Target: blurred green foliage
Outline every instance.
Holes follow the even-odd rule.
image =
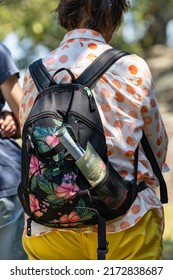
[[[0,40],[3,40],[7,34],[14,32],[17,34],[21,44],[25,39],[25,48],[28,53],[25,58],[26,63],[30,56],[35,51],[34,47],[39,44],[46,46],[50,50],[57,47],[65,32],[56,22],[53,11],[56,7],[59,1],[57,0],[0,0]],[[114,46],[132,51],[142,55],[144,50],[155,44],[166,44],[166,27],[169,20],[173,18],[173,0],[130,0],[131,5],[130,12],[131,18],[125,17],[125,22],[117,33],[113,37],[111,44]],[[131,35],[127,32],[123,37],[122,35],[125,24],[127,28],[130,24],[133,25],[134,35],[133,41],[130,37]],[[32,41],[32,47],[27,49],[27,43],[26,38],[30,38]]]

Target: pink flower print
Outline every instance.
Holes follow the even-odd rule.
[[[62,182],[61,185],[56,188],[56,196],[59,198],[69,199],[72,196],[76,194],[77,191],[78,193],[79,187],[75,184],[70,183],[72,182],[66,183],[67,182]]]
[[[39,211],[35,211],[37,212],[34,212],[34,216],[35,215],[38,217],[42,217],[43,216],[43,212]]]
[[[39,217],[40,217],[44,214],[40,211],[39,210],[40,208],[38,199],[32,194],[29,194],[30,206],[31,212],[34,212],[35,215]]]
[[[36,175],[37,175],[39,171],[39,168],[41,164],[41,162],[39,162],[39,161],[35,156],[31,156],[30,167],[30,168],[29,172],[31,176],[34,172],[35,174]]]
[[[72,211],[69,215],[65,214],[62,216],[61,216],[59,220],[60,222],[68,224],[73,223],[80,221],[80,216],[74,211]]]
[[[54,134],[52,135],[50,137],[50,135],[46,137],[46,143],[50,146],[55,147],[58,143],[59,145],[59,140]]]

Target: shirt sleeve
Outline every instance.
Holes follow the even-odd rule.
[[[167,134],[162,118],[161,113],[159,109],[158,103],[156,98],[154,82],[149,68],[147,64],[142,60],[142,64],[140,68],[142,76],[141,74],[142,79],[141,90],[142,95],[140,108],[143,121],[143,129],[146,135],[157,161],[162,171],[166,171],[164,169],[166,158],[168,143],[168,138]]]
[[[1,42],[0,44],[0,66],[1,64],[0,71],[0,84],[1,84],[12,75],[17,74],[19,78],[19,71],[12,58],[10,50],[4,45]]]

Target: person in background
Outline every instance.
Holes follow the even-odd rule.
[[[20,138],[19,113],[19,106],[22,93],[20,85],[18,81],[19,76],[19,72],[12,58],[10,51],[4,44],[0,43],[0,260],[20,260],[27,259],[27,256],[23,248],[21,240],[24,216],[22,208],[17,195],[17,189],[20,182],[20,172],[21,150],[15,139]]]
[[[120,59],[101,77],[92,90],[100,113],[106,139],[109,160],[113,167],[127,180],[133,180],[134,164],[134,153],[139,144],[144,130],[161,170],[166,171],[166,158],[168,139],[156,99],[154,85],[150,71],[145,61],[136,54],[131,54]],[[104,51],[111,48],[110,41],[114,32],[118,29],[122,22],[124,14],[128,11],[130,1],[122,0],[60,0],[55,10],[55,14],[61,26],[66,29],[67,33],[58,47],[41,60],[51,75],[61,67],[70,69],[77,78],[93,60]],[[108,260],[153,260],[162,258],[162,240],[164,224],[164,216],[162,204],[155,193],[158,183],[150,164],[144,152],[140,146],[137,177],[138,183],[145,181],[148,187],[139,193],[128,212],[124,215],[114,220],[107,222],[107,238],[109,242],[109,248],[106,258]],[[29,238],[24,229],[23,244],[30,260],[36,259],[77,260],[97,260],[97,226],[67,229],[48,228],[32,221],[31,230],[32,234]],[[26,69],[24,80],[23,94],[20,109],[20,120],[22,129],[38,92],[28,69]],[[62,72],[55,76],[57,83],[70,82],[70,77]]]

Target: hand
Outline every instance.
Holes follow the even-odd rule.
[[[17,132],[18,128],[18,125],[16,120],[12,112],[4,111],[2,113],[1,111],[0,118],[0,129],[1,137],[5,138],[5,137],[7,138],[14,137]]]

